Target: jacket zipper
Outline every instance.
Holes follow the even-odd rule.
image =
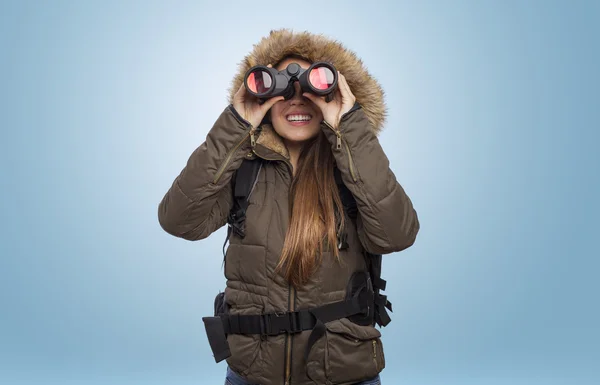
[[[251,140],[251,146],[254,147],[256,142],[255,138],[255,134],[256,130],[254,127],[250,126],[250,131],[245,135],[241,141],[237,143],[235,147],[231,150],[229,152],[226,157],[224,162],[218,170],[213,181],[213,185],[217,183],[227,167],[231,161],[233,156],[244,142],[245,142],[249,136]]]
[[[292,345],[292,339],[290,334],[286,332],[285,342],[284,377],[284,385],[290,385],[291,381],[291,367]],[[292,285],[288,285],[288,311],[294,311],[295,305],[295,291]],[[257,154],[253,148],[253,153],[258,156],[265,160],[278,161],[283,161],[288,169],[291,177],[293,178],[293,168],[291,164],[284,158],[271,158],[261,155]]]
[[[348,144],[346,140],[343,140],[342,135],[340,130],[332,127],[327,121],[323,120],[324,124],[332,130],[335,134],[337,138],[336,143],[336,149],[340,150],[342,147],[342,141],[343,141],[349,160],[349,167],[352,178],[354,182],[357,182],[357,178],[353,160],[351,152]]]
[[[374,340],[372,341],[373,347],[373,359],[376,369],[379,370],[377,362],[377,356],[376,352],[377,348],[377,344],[376,340]]]
[[[293,335],[288,333],[287,333],[285,338],[289,339],[288,350],[286,357],[285,363],[286,371],[286,380],[285,385],[291,385],[291,364],[292,360],[293,340]],[[288,311],[291,312],[295,311],[295,307],[296,293],[295,288],[291,285],[289,285],[288,304]],[[290,173],[290,177],[291,177],[293,181],[293,166],[285,160],[287,166]]]
[[[291,376],[292,342],[293,342],[292,335],[286,332],[286,343],[285,345],[287,349],[286,356],[284,364],[285,372],[285,385],[291,385]],[[288,298],[288,311],[290,312],[294,311],[295,303],[295,292],[293,286],[289,285]]]
[[[290,334],[286,333],[285,341],[285,345],[284,345],[286,349],[284,363],[284,385],[290,385],[291,381],[291,367],[292,345],[292,339]],[[294,311],[295,303],[295,293],[294,289],[292,285],[288,285],[288,311]],[[291,164],[284,158],[283,161],[288,169],[291,178],[293,178],[293,168]],[[263,159],[270,160],[282,160],[282,159],[276,159],[265,157],[263,155]],[[253,152],[258,156],[259,156],[254,150]]]
[[[356,172],[355,171],[354,164],[351,152],[348,145],[347,141],[344,140],[344,142],[349,160],[350,171],[354,182],[357,182]]]

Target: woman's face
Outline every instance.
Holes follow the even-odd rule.
[[[308,140],[316,136],[319,132],[320,128],[320,124],[323,118],[320,108],[311,101],[303,96],[298,81],[294,82],[295,93],[292,99],[279,101],[272,106],[270,110],[270,117],[274,130],[282,137],[291,144],[299,144]],[[280,71],[284,69],[291,63],[296,63],[301,67],[305,69],[309,67],[311,63],[300,59],[292,58],[285,59],[278,65],[275,68]]]

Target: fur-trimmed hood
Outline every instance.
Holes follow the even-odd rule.
[[[245,73],[252,67],[256,65],[266,65],[270,63],[275,64],[286,56],[293,54],[307,58],[310,62],[323,61],[332,63],[345,77],[357,101],[362,107],[372,126],[375,133],[379,134],[386,120],[387,110],[384,99],[384,91],[375,78],[370,75],[362,61],[356,54],[343,46],[340,42],[328,38],[321,34],[313,34],[306,31],[302,32],[295,32],[290,29],[271,30],[269,36],[263,37],[246,56],[240,64],[238,72],[232,81],[229,91],[229,103],[233,102],[234,95],[242,84]]]

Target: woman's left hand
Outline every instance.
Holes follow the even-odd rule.
[[[317,105],[320,109],[323,115],[324,120],[335,129],[337,130],[340,122],[341,116],[350,110],[354,106],[356,99],[351,90],[344,76],[338,70],[338,85],[333,100],[328,103],[325,101],[325,97],[321,97],[310,93],[303,93],[303,95]]]

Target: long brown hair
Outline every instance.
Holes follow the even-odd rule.
[[[280,260],[276,268],[277,273],[284,268],[284,276],[288,282],[296,287],[301,286],[306,283],[316,268],[322,261],[323,246],[324,241],[335,259],[339,261],[339,254],[337,244],[337,221],[341,230],[344,226],[344,221],[343,208],[339,193],[334,176],[334,159],[330,144],[323,132],[319,131],[319,134],[303,147],[298,162],[296,174],[292,182],[290,192],[290,221],[287,231]]]

